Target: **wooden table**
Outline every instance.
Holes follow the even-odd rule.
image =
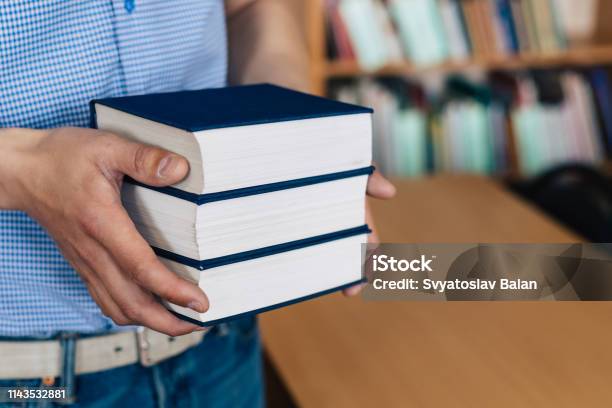
[[[612,303],[455,303],[365,302],[360,297],[348,299],[340,295],[333,295],[265,314],[261,318],[263,337],[269,355],[299,406],[310,407],[592,407],[612,406]],[[475,177],[437,177],[425,180],[398,182],[399,196],[393,202],[375,203],[373,207],[382,240],[386,242],[574,242],[580,239],[502,189],[492,181]]]

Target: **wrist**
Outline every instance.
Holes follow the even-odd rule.
[[[28,177],[31,177],[34,161],[34,153],[39,142],[46,133],[45,131],[13,128],[7,129],[0,129],[0,176],[0,209],[20,210],[24,210],[25,198],[25,187]]]
[[[310,81],[308,65],[308,61],[304,61],[297,56],[288,55],[284,55],[276,53],[266,53],[257,61],[253,61],[244,74],[243,83],[259,83],[266,82],[285,87],[304,92],[310,91]]]

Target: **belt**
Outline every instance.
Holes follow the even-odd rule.
[[[146,328],[139,328],[135,331],[128,331],[104,335],[80,338],[76,340],[75,374],[84,374],[107,370],[137,363],[146,367],[154,365],[171,357],[175,356],[200,343],[206,332],[195,332],[184,336],[172,337],[163,334]],[[59,377],[62,371],[62,348],[59,340],[51,340],[39,341],[30,340],[22,341],[0,340],[0,379],[35,379],[47,377]]]

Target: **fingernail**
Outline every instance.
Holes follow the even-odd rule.
[[[210,328],[207,327],[197,326],[195,330],[196,331],[206,331]]]
[[[193,310],[199,313],[203,313],[207,310],[205,308],[200,302],[196,301],[191,301],[187,306],[188,308]]]
[[[165,178],[167,174],[169,169],[171,169],[175,161],[172,155],[167,155],[159,162],[157,176],[161,178]]]

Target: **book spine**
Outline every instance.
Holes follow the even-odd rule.
[[[591,81],[591,85],[596,98],[599,113],[601,120],[601,126],[604,133],[608,153],[612,153],[612,99],[611,95],[612,91],[607,73],[603,68],[594,68],[589,73],[589,77]]]
[[[515,26],[520,49],[521,52],[528,52],[532,50],[532,45],[530,42],[529,36],[527,32],[526,22],[523,13],[522,9],[521,0],[509,0],[513,19]]]
[[[505,33],[505,36],[508,41],[510,50],[514,53],[518,53],[520,49],[518,38],[510,4],[510,0],[497,0],[497,11]]]

